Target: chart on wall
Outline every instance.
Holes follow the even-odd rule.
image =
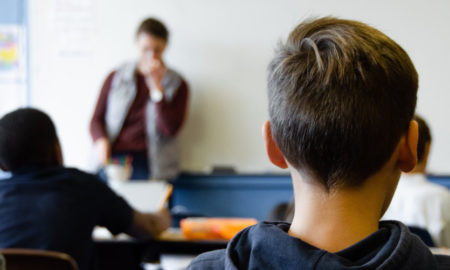
[[[28,67],[28,57],[27,48],[28,44],[27,37],[27,29],[26,25],[27,19],[27,0],[2,0],[0,3],[0,97],[0,115],[19,107],[28,105],[28,93],[29,89],[28,79],[29,77],[27,73]]]
[[[26,37],[24,27],[21,25],[0,25],[0,82],[7,83],[15,82],[19,83],[26,79]]]

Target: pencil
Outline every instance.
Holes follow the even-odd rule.
[[[167,188],[164,195],[163,200],[162,200],[159,208],[162,209],[166,206],[165,205],[169,199],[173,191],[173,185],[171,184],[167,184]]]

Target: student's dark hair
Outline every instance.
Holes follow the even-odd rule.
[[[325,188],[358,186],[377,171],[388,161],[401,137],[407,130],[414,113],[417,98],[418,76],[413,64],[405,51],[396,43],[380,31],[360,22],[329,17],[304,21],[298,25],[290,34],[286,42],[280,44],[269,66],[268,83],[269,111],[273,138],[288,162],[302,174],[319,180]]]
[[[55,162],[55,146],[59,143],[54,125],[48,115],[36,109],[28,108],[24,108],[16,110],[5,115],[0,120],[0,163],[7,171],[16,171],[33,166],[46,165]]]
[[[418,141],[417,150],[418,163],[422,162],[424,157],[426,145],[430,143],[431,143],[432,139],[431,133],[429,128],[425,120],[421,117],[417,115],[415,115],[413,120],[417,121],[419,130],[419,137]]]
[[[145,33],[152,36],[159,38],[167,42],[169,37],[169,33],[165,25],[160,21],[154,18],[147,18],[142,22],[138,28],[136,35],[138,35],[141,33]]]

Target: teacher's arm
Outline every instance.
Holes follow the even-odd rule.
[[[107,101],[108,97],[111,87],[112,81],[114,77],[115,72],[111,72],[106,79],[103,85],[99,95],[95,109],[90,124],[90,133],[95,145],[96,150],[100,161],[103,165],[107,164],[108,159],[110,155],[110,144],[107,136],[105,124],[105,117],[107,105]]]

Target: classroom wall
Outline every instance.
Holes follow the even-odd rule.
[[[190,109],[187,123],[180,135],[183,170],[209,172],[214,165],[232,165],[240,172],[264,172],[277,170],[266,160],[261,135],[261,126],[267,117],[267,105],[265,80],[266,68],[278,39],[286,37],[289,31],[304,18],[311,16],[333,15],[364,21],[382,30],[403,46],[410,55],[420,75],[418,110],[430,123],[435,138],[429,169],[435,174],[450,174],[450,144],[446,142],[450,134],[450,126],[446,120],[449,113],[450,87],[446,80],[449,69],[447,64],[450,60],[450,38],[448,34],[450,1],[440,0],[423,1],[419,0],[375,1],[344,0],[340,1],[324,0],[250,0],[246,1],[170,0],[35,0],[30,2],[31,46],[31,104],[48,111],[56,122],[67,165],[88,168],[90,164],[88,157],[91,147],[88,125],[101,85],[106,75],[119,64],[135,56],[134,32],[139,22],[147,16],[157,16],[167,24],[172,34],[166,57],[168,65],[180,71],[189,83],[191,90]]]

